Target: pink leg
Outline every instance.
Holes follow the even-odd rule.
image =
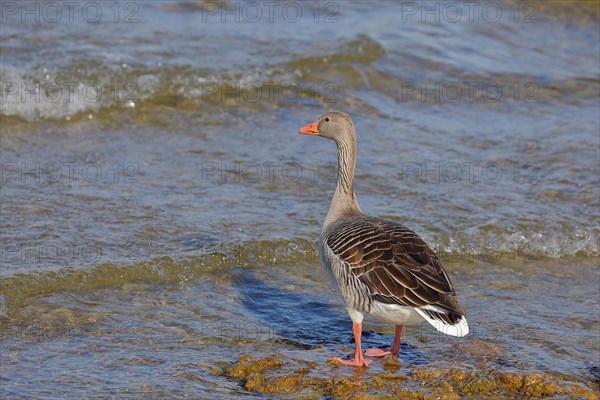
[[[392,354],[398,357],[399,357],[400,351],[400,342],[402,330],[402,325],[396,325],[395,335],[392,347],[390,351],[391,353]]]
[[[392,347],[389,351],[377,348],[373,349],[368,349],[365,353],[366,356],[373,357],[383,357],[389,354],[392,354],[399,357],[400,345],[400,341],[402,329],[402,325],[396,325],[395,335]]]
[[[354,360],[345,360],[341,358],[337,357],[330,358],[330,361],[334,361],[338,362],[343,365],[353,366],[360,367],[367,366],[373,361],[365,361],[362,351],[361,343],[362,327],[362,323],[353,323],[353,328],[352,326],[355,342],[355,353]]]

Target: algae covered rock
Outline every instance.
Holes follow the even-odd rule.
[[[308,360],[280,355],[265,357],[242,356],[232,365],[220,373],[232,378],[239,380],[247,391],[292,398],[379,399],[439,399],[452,400],[464,398],[491,399],[536,398],[577,399],[598,399],[597,388],[587,386],[573,377],[561,376],[538,372],[499,371],[497,366],[450,367],[439,365],[413,366],[402,363],[392,357],[377,360],[368,368],[350,368],[315,362],[311,354]]]

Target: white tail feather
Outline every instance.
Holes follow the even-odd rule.
[[[442,320],[433,319],[420,309],[416,308],[415,310],[429,323],[437,330],[445,334],[452,336],[459,337],[463,337],[469,333],[469,328],[465,317],[461,316],[459,320],[455,324],[451,325],[443,322]]]

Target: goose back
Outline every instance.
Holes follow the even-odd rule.
[[[451,281],[434,252],[415,232],[398,223],[378,219],[361,214],[341,218],[325,227],[321,234],[319,246],[322,264],[330,277],[337,285],[348,307],[364,313],[370,313],[374,302],[419,308],[425,308],[426,312],[446,323],[452,324],[467,314],[458,302]]]

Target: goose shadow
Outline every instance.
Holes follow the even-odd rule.
[[[339,352],[339,347],[354,347],[354,341],[352,333],[352,323],[344,309],[327,304],[324,298],[283,290],[279,287],[267,283],[246,269],[236,269],[233,273],[232,283],[235,290],[239,293],[242,305],[264,328],[275,334],[276,340],[300,349],[312,349],[323,346],[333,351]],[[389,348],[393,340],[392,336],[369,330],[363,331],[362,340],[363,349],[370,348]],[[413,364],[427,364],[427,358],[417,349],[411,345],[401,342],[400,360]]]

